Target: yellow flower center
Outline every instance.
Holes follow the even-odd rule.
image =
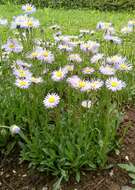
[[[9,46],[11,49],[15,48],[15,46],[12,42]]]
[[[31,27],[33,26],[33,22],[29,20],[27,23],[28,26]]]
[[[27,11],[31,11],[32,9],[32,7],[31,6],[27,6]]]
[[[20,77],[25,77],[26,75],[25,71],[23,70],[19,70],[19,73]]]
[[[87,73],[91,72],[92,70],[90,68],[86,68],[85,71]]]
[[[120,67],[122,69],[127,69],[127,65],[123,64],[121,64]]]
[[[55,98],[56,97],[52,96],[48,98],[48,102],[50,103],[54,103],[55,102]]]
[[[19,85],[22,86],[26,86],[27,84],[27,82],[25,81],[19,81]]]
[[[112,82],[111,83],[112,88],[113,87],[117,87],[118,86],[118,82],[114,81]]]
[[[86,83],[87,82],[81,81],[79,83],[79,88],[81,88],[85,87]]]
[[[44,57],[48,57],[49,53],[46,51],[44,51],[43,54]]]
[[[32,52],[32,57],[36,57],[38,54],[37,52]]]
[[[97,82],[94,82],[90,85],[94,88],[95,88],[97,84]]]
[[[61,71],[57,71],[56,74],[57,77],[62,77],[62,72]]]

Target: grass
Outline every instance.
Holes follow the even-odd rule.
[[[93,11],[89,10],[67,10],[59,9],[61,10],[46,8],[37,11],[35,15],[41,22],[43,26],[47,26],[48,25],[57,23],[63,27],[63,30],[64,32],[69,34],[69,33],[73,34],[77,33],[80,28],[89,28],[94,29],[98,21],[106,21],[106,22],[110,21],[115,24],[116,29],[120,29],[128,20],[133,18],[135,13],[134,11],[132,12],[102,12],[94,10]],[[10,4],[11,5],[0,5],[0,17],[5,17],[9,19],[10,19],[14,16],[22,13],[20,9],[20,6],[14,6]]]

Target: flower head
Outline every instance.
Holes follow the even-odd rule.
[[[95,90],[100,89],[103,85],[104,84],[103,81],[102,81],[99,79],[94,80],[94,79],[90,81],[90,88],[91,90]]]
[[[82,69],[82,73],[85,74],[92,74],[95,70],[91,67],[86,67]]]
[[[20,129],[17,125],[13,125],[10,127],[10,131],[12,135],[19,134],[20,130]]]
[[[35,6],[34,6],[30,4],[27,4],[22,6],[22,10],[27,14],[31,14],[35,12],[36,12],[36,10]]]
[[[86,108],[90,108],[91,106],[91,100],[84,100],[84,102],[83,100],[81,104],[82,106],[82,107]]]
[[[80,46],[80,47],[82,51],[86,52],[97,53],[100,46],[100,44],[94,41],[89,41],[85,43],[82,43]]]
[[[125,87],[126,86],[125,82],[124,82],[120,80],[115,77],[112,77],[106,80],[106,86],[109,90],[114,91],[118,91]]]
[[[82,62],[82,60],[79,54],[70,54],[68,60],[69,58],[69,61],[73,62],[77,62],[78,63]]]
[[[45,98],[43,102],[44,106],[47,108],[54,108],[55,107],[59,104],[60,98],[56,93],[50,93],[52,94],[49,93]]]
[[[7,52],[13,52],[18,53],[22,51],[23,49],[23,48],[20,42],[19,42],[15,39],[8,39],[6,44],[5,44],[1,47]]]
[[[61,69],[57,70],[56,70],[52,72],[52,77],[51,75],[52,80],[57,81],[63,80],[65,77],[67,73],[68,72],[64,69],[59,68]]]
[[[106,66],[101,66],[99,69],[102,74],[107,75],[114,75],[116,70],[112,67],[109,65],[104,65]]]
[[[31,85],[31,81],[28,79],[23,79],[17,78],[15,83],[17,87],[24,89],[26,89]]]

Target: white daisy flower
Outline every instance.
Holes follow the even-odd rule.
[[[36,10],[35,6],[34,6],[30,4],[27,4],[22,6],[22,10],[27,14],[31,14],[35,12],[36,12]]]
[[[8,20],[3,18],[3,20],[1,17],[0,21],[0,25],[3,26],[9,25],[8,24]]]
[[[62,68],[58,69],[60,70],[54,71],[52,73],[51,79],[55,81],[59,81],[64,79],[65,78],[67,73],[65,69],[60,69]]]
[[[134,28],[135,26],[135,20],[130,20],[128,23],[128,27]]]
[[[116,65],[116,69],[123,71],[128,71],[132,70],[132,65],[127,63],[123,63],[125,62],[121,63],[120,63]]]
[[[21,43],[19,42],[17,41],[19,40],[13,39],[8,39],[6,44],[3,45],[2,48],[3,49],[7,52],[13,52],[18,53],[22,51],[23,49],[23,47]]]
[[[15,84],[16,86],[20,88],[25,89],[29,88],[30,84],[31,86],[31,81],[28,79],[21,79],[17,78]]]
[[[82,69],[82,73],[85,74],[92,74],[95,70],[93,68],[89,67],[86,67]]]
[[[121,33],[125,34],[129,34],[129,33],[133,32],[133,28],[131,27],[124,27],[121,29]]]
[[[44,100],[43,103],[46,108],[53,108],[58,106],[56,105],[58,105],[60,101],[60,97],[55,93],[53,93],[49,94],[51,93],[47,94],[47,95]]]
[[[91,60],[90,58],[91,63],[96,63],[101,60],[103,59],[104,55],[105,54],[98,53],[96,54],[93,56],[92,56]]]
[[[104,65],[106,66],[101,66],[99,69],[100,72],[105,75],[114,75],[116,71],[114,68],[108,65]]]
[[[83,100],[81,104],[82,106],[82,107],[86,108],[90,108],[92,103],[91,100],[84,100],[84,102]]]
[[[54,55],[49,51],[45,49],[41,49],[43,48],[39,49],[38,56],[37,54],[37,59],[46,63],[47,63],[51,64],[54,60]]]
[[[108,22],[104,22],[100,21],[99,23],[98,21],[96,28],[100,30],[105,30],[109,28],[110,27],[112,27],[112,23]]]
[[[80,80],[82,79],[78,80],[76,84],[76,88],[78,89],[82,92],[87,91],[90,89],[90,81],[84,80]]]
[[[122,39],[116,36],[113,36],[109,34],[106,34],[104,37],[104,38],[106,41],[110,41],[116,44],[121,44],[122,43]]]
[[[91,90],[95,90],[100,89],[103,85],[104,84],[103,81],[102,81],[99,79],[94,80],[94,79],[90,81],[90,88]]]
[[[17,125],[13,125],[10,127],[10,131],[12,135],[19,134],[20,133],[20,129]]]
[[[106,62],[109,64],[115,64],[113,65],[124,63],[126,61],[126,57],[122,57],[121,55],[113,55],[115,56],[107,57]]]
[[[79,54],[70,54],[68,60],[72,62],[77,62],[78,63],[82,62],[82,60]]]
[[[86,43],[84,43],[80,45],[81,50],[85,52],[90,52],[94,54],[95,53],[97,53],[100,46],[100,44],[94,41],[89,41]]]
[[[120,80],[115,77],[110,77],[112,78],[107,79],[105,85],[106,83],[106,86],[109,90],[114,91],[118,91],[125,87],[126,87],[126,86],[125,82],[124,82]]]
[[[74,69],[74,65],[68,64],[69,65],[65,65],[63,69],[67,72],[73,71]]]
[[[62,50],[60,51],[72,52],[73,51],[73,47],[70,46],[65,44],[60,44],[59,46],[58,44],[58,49]]]
[[[40,77],[32,77],[31,79],[31,83],[32,82],[36,84],[44,82],[42,81],[44,80]]]

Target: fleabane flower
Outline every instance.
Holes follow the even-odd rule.
[[[20,42],[19,42],[15,39],[8,39],[6,44],[3,45],[2,48],[3,49],[7,52],[13,52],[18,53],[22,51],[23,49],[23,47]]]
[[[27,4],[22,6],[22,10],[27,14],[31,14],[35,12],[36,12],[36,7],[35,6],[30,4]]]
[[[38,50],[38,52],[37,59],[43,62],[51,64],[54,60],[54,55],[49,51],[45,49],[41,48]]]
[[[21,15],[14,17],[12,22],[11,23],[11,29],[20,28],[26,29],[29,28],[37,28],[41,25],[40,24],[39,20],[35,19],[34,17],[30,17],[26,15]]]
[[[31,81],[30,80],[25,78],[26,79],[23,79],[17,78],[15,84],[16,86],[20,88],[25,89],[29,88],[30,84],[31,86]]]
[[[109,65],[105,65],[105,66],[102,65],[99,69],[100,72],[105,75],[114,75],[116,71],[114,68]]]
[[[10,131],[12,135],[19,134],[20,133],[20,129],[17,125],[13,125],[10,127]]]
[[[73,51],[73,47],[68,45],[69,44],[59,44],[58,47],[59,50],[68,52],[72,52]]]
[[[95,79],[91,80],[90,83],[90,89],[92,90],[96,90],[100,89],[103,85],[104,84],[102,80],[98,79],[93,80]]]
[[[94,55],[93,55],[90,60],[91,63],[96,63],[101,60],[103,59],[104,55],[105,54],[98,53]]]
[[[121,63],[120,63],[116,65],[116,69],[117,69],[121,71],[128,71],[132,70],[132,65],[127,63],[123,63],[125,62]]]
[[[32,82],[36,84],[44,82],[43,81],[42,77],[32,77],[31,79],[31,83]]]
[[[110,27],[112,27],[112,23],[108,22],[104,22],[100,21],[99,23],[98,21],[96,28],[99,30],[105,30],[109,28]]]
[[[121,55],[113,55],[115,56],[107,57],[106,62],[109,64],[115,64],[113,65],[124,63],[126,61],[126,57],[122,57]]]
[[[82,60],[79,54],[70,54],[68,58],[69,61],[73,62],[77,62],[78,63],[82,62]]]
[[[86,108],[90,108],[92,104],[91,100],[83,100],[81,104],[82,106],[82,107]]]
[[[63,67],[63,68],[65,71],[66,72],[70,72],[74,70],[74,65],[68,64]]]
[[[67,72],[65,69],[61,69],[61,68],[58,70],[56,70],[52,72],[52,77],[51,75],[52,80],[57,81],[63,80],[66,76]]]
[[[126,86],[125,82],[124,82],[120,80],[115,77],[110,77],[112,78],[107,79],[105,85],[106,83],[106,86],[109,90],[114,91],[118,91],[125,87],[126,87]]]
[[[133,32],[133,28],[131,27],[124,27],[121,29],[121,33],[125,34],[129,34],[129,33]]]
[[[84,80],[80,80],[82,79],[78,80],[76,84],[76,88],[78,89],[82,92],[88,91],[90,88],[90,81]]]
[[[8,24],[8,20],[4,18],[2,18],[4,19],[0,18],[0,25],[3,26],[7,26]]]
[[[122,39],[117,36],[113,36],[109,34],[105,34],[107,35],[104,35],[104,39],[107,41],[113,42],[115,44],[121,44],[122,43]]]
[[[47,95],[44,100],[43,103],[46,108],[53,108],[58,106],[56,105],[58,105],[60,101],[60,97],[55,93],[53,93],[49,94],[51,93],[47,94]]]
[[[25,78],[29,79],[27,78],[31,79],[32,75],[32,74],[29,70],[22,68],[16,69],[18,68],[14,68],[13,73],[17,78]]]
[[[23,61],[18,59],[17,61],[16,59],[15,65],[20,67],[21,68],[29,68],[33,65],[27,63]]]
[[[130,20],[128,23],[128,27],[134,28],[135,26],[135,20]]]
[[[94,54],[97,53],[100,46],[100,44],[94,41],[87,41],[86,43],[82,43],[80,46],[81,50],[85,52],[89,52]]]
[[[91,67],[86,67],[82,69],[82,73],[85,74],[92,74],[95,70]]]

